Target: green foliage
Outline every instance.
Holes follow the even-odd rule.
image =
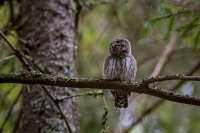
[[[0,29],[1,29],[7,25],[8,25],[10,16],[9,8],[8,4],[4,4],[3,6],[0,6]]]

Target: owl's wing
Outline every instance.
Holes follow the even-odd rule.
[[[134,67],[135,65],[134,70],[134,74],[133,77],[135,81],[137,69],[137,63],[135,58],[133,56],[132,60],[133,58]]]
[[[109,78],[109,69],[110,65],[109,64],[110,56],[109,56],[105,59],[104,66],[103,72],[104,70],[104,76],[107,78]]]
[[[137,69],[137,64],[135,59],[132,55],[130,58],[131,58],[130,64],[131,62],[130,67],[128,71],[130,72],[128,72],[129,76],[128,76],[132,82],[132,80],[135,80]]]

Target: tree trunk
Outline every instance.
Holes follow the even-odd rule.
[[[70,77],[73,76],[74,70],[76,49],[75,44],[75,18],[76,8],[75,4],[73,0],[22,0],[21,7],[21,13],[23,21],[23,25],[19,32],[21,37],[28,43],[22,44],[22,48],[28,55],[32,57],[35,62],[39,65],[45,67],[50,73],[60,75],[66,75]],[[42,86],[25,86],[23,94],[23,103],[22,105],[23,115],[21,123],[21,132],[24,133],[64,133],[69,132],[66,122],[55,104],[49,96],[45,92],[41,87]],[[79,123],[77,107],[76,103],[74,99],[63,101],[58,103],[73,133],[79,132]],[[70,95],[75,93],[71,88],[46,87],[47,89],[55,100],[56,99]]]

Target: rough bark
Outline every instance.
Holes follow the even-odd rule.
[[[76,8],[75,3],[71,0],[22,0],[21,7],[21,12],[23,25],[19,32],[21,38],[28,43],[22,44],[22,48],[25,52],[27,54],[32,57],[35,62],[41,66],[45,67],[49,73],[68,76],[72,77],[74,72],[75,56],[75,14]],[[52,101],[46,94],[43,89],[39,86],[25,86],[23,94],[23,105],[22,103],[23,115],[21,125],[21,133],[64,133],[69,132],[65,122],[60,113],[58,109]],[[76,103],[74,99],[69,99],[71,100],[62,101],[58,103],[67,119],[73,133],[79,132],[79,124],[77,107]],[[47,89],[54,98],[61,98],[65,96],[73,95],[76,92],[70,88],[46,87]]]
[[[151,83],[167,81],[168,80],[172,80],[193,81],[200,81],[200,76],[193,76],[175,75],[171,75],[161,76],[153,78],[153,77],[142,81],[137,83],[131,84],[122,83],[115,81],[111,81],[100,79],[93,80],[91,79],[69,79],[65,77],[59,77],[51,75],[29,73],[25,74],[6,74],[4,75],[0,74],[0,83],[14,83],[31,84],[35,84],[55,86],[63,87],[67,87],[90,88],[119,90],[123,89],[124,90],[137,93],[150,95],[174,102],[183,103],[193,105],[200,106],[200,98],[187,95],[176,94],[175,92],[150,85]],[[63,97],[58,97],[61,99],[54,99],[53,101],[57,102],[81,95],[82,94],[76,94],[78,95],[74,95]],[[46,93],[46,88],[45,91]]]

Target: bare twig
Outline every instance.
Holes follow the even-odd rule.
[[[151,19],[150,22],[154,22],[157,21],[168,18],[174,16],[179,16],[185,14],[190,14],[191,12],[192,11],[184,10],[182,11],[177,11],[176,13],[172,13],[161,16],[157,17]]]
[[[56,99],[56,101],[60,102],[61,101],[66,100],[77,97],[86,96],[96,96],[94,97],[99,96],[103,96],[103,92],[101,91],[95,91],[93,92],[88,92],[80,94],[73,95],[65,97],[60,99]]]
[[[14,56],[15,55],[11,55],[9,56],[8,56],[2,59],[0,59],[0,63],[4,63],[4,62],[9,60],[13,58]]]
[[[144,81],[146,83],[160,82],[168,80],[175,80],[190,81],[200,81],[200,76],[190,76],[179,74],[175,75],[168,75],[164,76],[152,77]]]
[[[8,40],[4,34],[2,34],[4,33],[0,31],[0,36],[6,43],[9,47],[14,53],[15,55],[23,65],[24,66],[25,66],[27,70],[31,71],[31,69],[27,62],[24,60],[24,56],[14,47],[12,45]]]
[[[66,117],[58,103],[57,104],[56,99],[50,94],[51,93],[47,90],[48,89],[43,86],[41,86],[41,87],[46,94],[51,100],[57,108],[59,110],[60,114],[64,120],[69,131],[69,133],[72,133],[72,130],[68,122]]]
[[[154,70],[151,75],[151,77],[153,77],[158,76],[160,72],[164,69],[164,67],[168,60],[171,56],[173,52],[173,51],[175,48],[177,40],[177,33],[175,32],[173,32],[170,39],[169,44],[167,44],[161,56],[158,61],[157,65],[156,65]]]
[[[0,31],[0,37],[5,41],[8,46],[14,53],[14,54],[19,60],[25,68],[29,71],[33,71],[33,68],[35,68],[41,72],[44,72],[44,70],[39,66],[38,66],[32,58],[24,55],[24,54],[14,47],[13,46],[11,43],[6,37],[2,31]],[[32,66],[28,63],[31,62],[33,66]],[[47,73],[47,72],[50,73],[46,70],[45,72]]]

